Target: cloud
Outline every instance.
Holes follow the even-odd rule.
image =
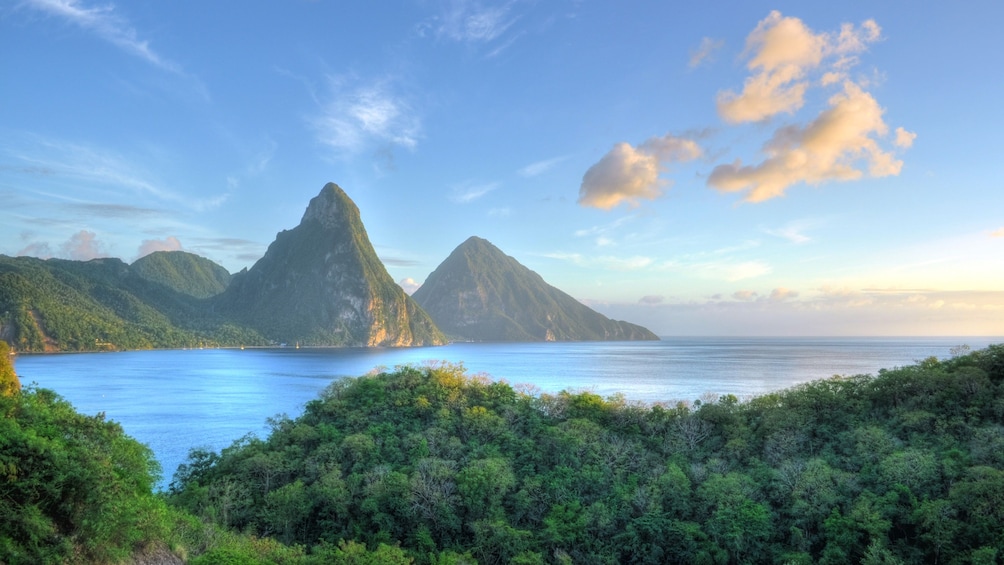
[[[330,147],[340,154],[357,152],[375,143],[395,145],[411,149],[415,147],[420,136],[421,124],[403,95],[395,92],[390,81],[377,81],[371,84],[347,85],[348,79],[333,78],[329,80],[330,90],[327,100],[322,105],[321,114],[310,119],[310,124],[315,131],[319,142]]]
[[[66,258],[73,260],[86,261],[97,258],[106,256],[101,249],[101,245],[98,241],[95,233],[85,230],[81,230],[71,236],[69,240],[63,243],[60,247],[60,256]]]
[[[910,148],[916,138],[917,134],[906,130],[899,126],[895,131],[895,146],[902,148]]]
[[[502,184],[498,182],[482,183],[476,183],[466,182],[453,188],[453,194],[450,198],[455,202],[465,204],[472,202],[499,188]]]
[[[43,259],[48,259],[54,256],[50,246],[47,242],[34,242],[29,244],[14,255],[19,256],[28,256],[37,257]]]
[[[510,15],[511,1],[497,6],[484,6],[481,2],[466,0],[450,0],[438,16],[434,18],[431,24],[425,24],[420,31],[431,27],[437,37],[465,43],[485,43],[493,41],[505,33],[516,20],[515,16]]]
[[[733,298],[740,301],[750,301],[754,300],[758,297],[758,293],[756,291],[746,290],[740,290],[733,293]]]
[[[661,295],[647,295],[641,297],[638,302],[641,304],[652,305],[663,303],[665,299],[665,297]]]
[[[82,181],[126,190],[132,194],[148,195],[166,201],[177,202],[191,209],[202,211],[217,207],[226,200],[227,194],[208,198],[192,198],[164,187],[152,173],[136,163],[136,157],[127,157],[108,149],[27,134],[23,136],[16,149],[0,146],[0,151],[26,164],[15,169],[28,175],[31,169],[46,170],[46,175],[57,178],[70,177],[78,186]],[[108,217],[124,217],[132,215],[152,216],[161,212],[132,205],[78,203],[65,204],[65,206]]]
[[[180,73],[181,69],[178,65],[162,57],[151,48],[148,41],[140,39],[128,20],[116,13],[114,4],[90,7],[77,0],[27,0],[26,4],[36,9],[64,19],[81,28],[94,33],[104,40],[145,61],[167,71]]]
[[[173,236],[169,236],[162,240],[144,240],[139,247],[137,257],[137,259],[158,251],[179,251],[183,249],[182,245],[179,239]]]
[[[582,180],[578,201],[580,205],[609,210],[624,202],[634,206],[639,205],[641,199],[653,200],[661,196],[664,189],[670,185],[668,180],[660,178],[660,174],[665,171],[664,164],[686,162],[700,157],[703,152],[694,140],[669,135],[651,138],[636,148],[627,143],[618,143],[598,162],[588,169]]]
[[[500,208],[493,208],[488,211],[488,215],[494,217],[507,217],[511,215],[511,209],[508,207],[502,207]]]
[[[620,271],[630,271],[644,269],[655,264],[652,258],[643,256],[625,257],[604,256],[590,257],[585,257],[577,253],[550,253],[543,256],[550,258],[567,261],[579,266],[590,267],[596,267],[607,270]]]
[[[763,230],[768,234],[783,238],[794,244],[803,244],[812,241],[812,238],[803,233],[805,229],[812,226],[812,223],[804,221],[793,221],[779,228]]]
[[[771,302],[778,302],[798,297],[799,293],[796,291],[782,287],[780,287],[772,290],[768,298]]]
[[[399,286],[409,295],[411,295],[420,288],[421,284],[416,282],[412,277],[408,277],[402,279],[398,281]]]
[[[990,231],[990,236],[993,237],[1004,237],[1004,227],[1002,227],[998,229],[991,232]]]
[[[695,68],[703,64],[714,60],[714,54],[724,46],[724,40],[717,40],[707,37],[703,37],[697,49],[691,51],[688,64],[691,68]]]
[[[782,195],[789,186],[801,182],[816,184],[831,180],[854,180],[866,175],[858,166],[862,162],[870,177],[881,177],[899,174],[903,163],[881,148],[875,136],[885,136],[889,129],[882,118],[883,110],[871,95],[852,82],[845,80],[843,92],[833,95],[829,101],[830,107],[804,128],[792,125],[778,129],[764,147],[767,159],[756,166],[743,166],[741,160],[715,167],[708,179],[709,186],[724,192],[749,191],[744,200],[750,202],[759,202]]]
[[[822,84],[832,84],[842,77],[842,71],[856,63],[855,54],[867,49],[867,45],[879,39],[882,31],[873,20],[865,21],[859,29],[850,24],[844,24],[838,34],[815,33],[798,18],[784,17],[776,10],[761,21],[747,39],[745,53],[749,58],[747,65],[752,74],[746,79],[742,92],[724,91],[717,96],[718,114],[728,123],[738,123],[760,121],[780,113],[794,113],[804,105],[805,92],[811,85],[807,73],[819,67],[827,59],[832,60],[832,68],[822,78]]]
[[[562,156],[536,162],[519,169],[517,172],[520,176],[527,177],[533,177],[541,175],[551,169],[560,162],[564,161],[569,157],[565,156]]]

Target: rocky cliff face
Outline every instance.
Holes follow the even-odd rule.
[[[310,202],[299,225],[294,229],[280,232],[265,254],[251,269],[234,276],[226,291],[219,295],[216,305],[222,312],[251,326],[274,341],[310,345],[362,346],[402,346],[445,344],[445,338],[425,312],[394,282],[375,254],[361,221],[358,209],[341,188],[330,182]]]
[[[607,318],[547,283],[536,273],[528,269],[484,239],[471,237],[457,248],[427,279],[413,296],[447,335],[454,339],[482,341],[587,341],[616,340],[658,340],[657,336],[644,327]]]

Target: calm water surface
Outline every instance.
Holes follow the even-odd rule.
[[[949,357],[951,347],[966,343],[975,350],[1003,338],[665,338],[659,342],[491,344],[462,343],[430,348],[187,350],[18,356],[14,365],[23,383],[54,389],[86,415],[104,412],[109,419],[120,422],[127,433],[150,446],[164,468],[165,486],[192,446],[219,450],[251,431],[264,438],[267,418],[283,412],[293,417],[333,379],[364,374],[375,368],[438,361],[462,362],[470,373],[481,373],[516,384],[529,383],[544,392],[587,389],[606,397],[620,392],[629,400],[648,402],[693,400],[707,393],[732,394],[743,398],[834,375],[863,374],[912,363],[930,356]]]

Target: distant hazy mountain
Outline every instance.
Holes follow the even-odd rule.
[[[482,341],[541,341],[658,340],[657,336],[645,328],[634,324],[609,319],[547,283],[536,273],[527,268],[484,239],[472,237],[456,248],[412,296],[447,335],[455,339]]]
[[[230,282],[231,275],[225,268],[203,257],[182,251],[158,251],[145,256],[135,261],[131,266],[132,271],[138,276],[149,281],[162,284],[173,290],[199,298],[206,298],[221,293]]]
[[[213,300],[219,310],[229,317],[251,326],[270,339],[291,343],[354,346],[402,346],[443,344],[445,338],[425,312],[395,283],[375,254],[361,221],[358,209],[340,187],[330,182],[311,200],[299,225],[294,229],[280,232],[265,254],[251,269],[234,275],[228,288]]]

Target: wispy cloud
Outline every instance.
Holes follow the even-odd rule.
[[[469,203],[481,198],[491,192],[497,189],[501,186],[501,182],[480,183],[466,182],[454,187],[453,186],[451,200],[458,203],[465,204]]]
[[[450,0],[444,4],[440,13],[429,22],[423,25],[422,31],[429,28],[438,37],[460,42],[475,43],[487,43],[499,38],[513,25],[517,17],[511,14],[512,1],[497,5],[492,5],[474,0]]]
[[[691,161],[701,156],[704,152],[694,140],[669,134],[662,137],[653,137],[636,147],[624,142],[618,143],[598,162],[589,168],[583,177],[580,187],[578,204],[608,210],[624,203],[637,207],[641,200],[653,200],[659,198],[671,183],[660,176],[667,164]]]
[[[998,229],[990,232],[990,236],[993,237],[1004,237],[1004,227],[1002,227]]]
[[[412,149],[417,145],[421,130],[421,122],[411,107],[405,96],[396,90],[392,80],[379,80],[367,83],[344,77],[329,77],[326,99],[320,100],[320,113],[308,120],[315,131],[319,142],[332,148],[339,154],[351,154],[376,144],[388,144]]]
[[[213,209],[221,205],[227,198],[226,194],[201,198],[188,197],[166,187],[141,165],[137,165],[134,160],[102,147],[42,138],[28,134],[17,147],[0,147],[1,152],[26,166],[12,168],[30,174],[37,170],[44,170],[46,177],[56,179],[62,177],[120,191],[126,191],[133,195],[151,196],[163,201],[177,203],[198,211]],[[95,204],[77,201],[75,205],[79,207],[91,207],[92,211],[108,215],[127,214],[132,208],[144,214],[148,212],[132,205],[120,205],[112,203]]]
[[[536,162],[519,169],[517,172],[520,176],[527,177],[535,177],[545,173],[561,162],[567,160],[568,156],[560,156]]]
[[[102,39],[162,69],[176,73],[181,73],[180,66],[156,53],[150,46],[147,40],[141,39],[127,18],[119,14],[113,4],[106,4],[98,6],[88,6],[77,0],[26,0],[25,5],[63,19],[85,30],[94,33]]]
[[[587,256],[577,253],[548,253],[543,256],[553,259],[565,261],[580,266],[604,269],[604,270],[623,271],[631,271],[644,269],[653,265],[654,261],[652,258],[643,256],[624,257],[608,256]]]
[[[815,225],[815,223],[807,220],[799,220],[790,222],[778,228],[767,228],[762,231],[771,235],[785,239],[794,244],[804,244],[812,241],[812,238],[805,234],[805,231]]]
[[[688,63],[691,68],[695,68],[714,60],[714,56],[724,45],[724,40],[718,40],[708,37],[704,37],[699,45],[696,49],[691,51]]]

